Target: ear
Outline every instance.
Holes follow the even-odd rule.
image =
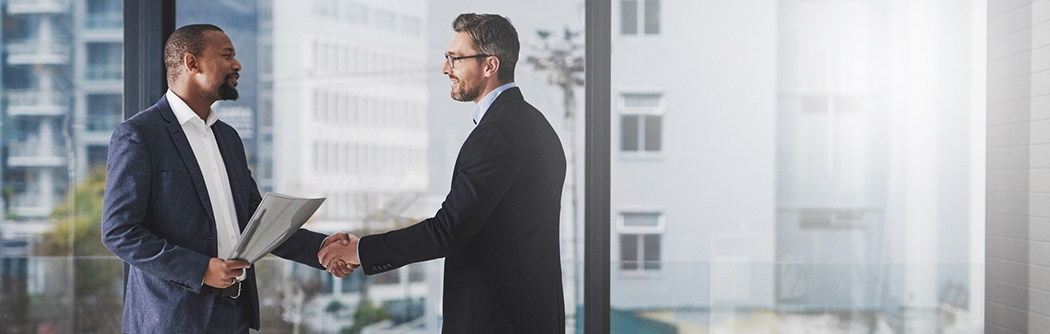
[[[484,71],[484,76],[487,78],[492,76],[496,76],[500,67],[500,62],[498,57],[493,56],[491,57],[486,57]]]
[[[192,54],[186,53],[183,58],[183,66],[187,74],[192,73],[199,72],[200,70],[197,61],[196,57]]]

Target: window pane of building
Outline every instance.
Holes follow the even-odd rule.
[[[662,95],[658,94],[632,93],[627,94],[623,94],[624,104],[625,108],[654,108],[659,107],[661,101]]]
[[[625,227],[657,227],[659,222],[659,215],[654,213],[623,213],[623,222]]]
[[[621,270],[637,270],[639,257],[638,240],[639,235],[635,234],[621,234],[620,241],[621,246],[620,250],[621,260]]]
[[[622,140],[621,143],[621,151],[637,151],[639,148],[639,115],[623,115],[621,118],[621,127],[622,131],[621,136]]]
[[[660,250],[661,252],[660,244],[661,236],[658,234],[642,234],[644,247],[643,251],[644,257],[644,270],[657,270],[661,268],[660,257]]]
[[[621,17],[621,33],[625,35],[634,35],[638,33],[638,1],[630,1],[620,1]]]
[[[644,29],[646,35],[660,34],[660,1],[656,0],[644,0]]]
[[[646,115],[644,121],[645,147],[645,151],[661,151],[661,140],[662,134],[661,132],[662,116],[656,115]]]

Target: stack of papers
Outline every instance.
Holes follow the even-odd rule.
[[[325,198],[303,198],[268,192],[264,196],[233,249],[226,259],[243,259],[251,263],[255,263],[281,244],[302,227],[305,222],[312,216],[325,200]]]

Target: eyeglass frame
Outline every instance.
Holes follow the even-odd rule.
[[[480,58],[484,57],[495,56],[490,54],[479,54],[468,56],[451,56],[447,53],[445,53],[444,56],[448,64],[450,69],[454,69],[454,65],[455,61],[470,58]]]

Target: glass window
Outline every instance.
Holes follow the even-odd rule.
[[[982,331],[986,304],[981,300],[962,302],[956,295],[984,296],[983,261],[973,256],[984,251],[985,156],[984,133],[986,87],[1009,87],[1015,79],[984,80],[987,72],[984,28],[989,25],[985,1],[929,2],[923,7],[902,7],[885,0],[845,1],[788,0],[767,2],[622,0],[613,2],[610,92],[613,157],[609,167],[610,207],[621,215],[611,223],[610,325],[615,333],[626,322],[640,327],[622,332],[658,332],[659,328],[695,328],[702,332],[782,332],[791,327],[801,332],[874,331],[905,332],[921,326],[929,331]],[[919,316],[919,309],[938,309],[942,316]],[[660,218],[632,215],[659,212]],[[691,61],[674,61],[685,53]],[[661,26],[673,22],[674,32]]]
[[[306,228],[328,233],[342,231],[365,235],[403,227],[435,214],[448,190],[458,149],[474,126],[469,114],[472,104],[453,101],[449,96],[449,78],[441,73],[442,55],[454,33],[450,23],[460,13],[481,11],[476,5],[452,1],[399,0],[378,2],[355,0],[261,1],[242,4],[197,0],[179,0],[176,26],[203,21],[221,26],[231,38],[241,62],[240,100],[219,102],[215,108],[234,110],[256,128],[250,139],[238,128],[261,190],[304,196],[324,196],[328,199]],[[305,293],[300,301],[275,291],[260,297],[277,302],[263,306],[263,329],[299,326],[279,315],[299,307],[303,310],[327,309],[334,302],[355,307],[368,303],[391,314],[404,314],[423,326],[412,329],[383,329],[392,332],[439,332],[440,322],[442,263],[422,263],[368,280],[346,279],[328,285],[297,279],[277,269],[268,281]],[[530,56],[553,56],[572,48],[582,63],[583,44],[581,3],[548,1],[524,6],[512,1],[494,1],[484,11],[507,15],[517,27],[522,53],[514,75],[527,100],[543,112],[567,146],[573,136],[582,138],[582,121],[583,101],[570,98],[583,95],[583,83],[566,89],[550,83],[547,78],[560,72],[538,68],[525,60]],[[579,302],[581,269],[582,237],[562,239],[564,284],[570,334],[580,325],[574,321]],[[353,326],[353,313],[303,313],[298,325],[334,332]],[[571,195],[582,193],[573,185],[565,195],[562,235],[575,235],[583,215],[571,209]],[[568,28],[574,33],[575,39],[550,38],[548,50],[539,47],[545,39],[536,31]],[[278,269],[293,265],[281,259],[263,259]],[[405,312],[404,299],[420,305],[421,312]],[[582,153],[569,162],[579,166],[573,170],[582,176]],[[572,72],[582,78],[582,66]],[[578,123],[564,117],[571,113]]]
[[[0,186],[4,215],[0,219],[0,315],[0,327],[9,332],[30,333],[119,332],[122,304],[122,262],[102,245],[98,232],[101,228],[101,205],[106,151],[113,126],[120,122],[122,82],[122,0],[42,1],[13,0],[3,2],[0,38],[4,51],[0,56],[0,81],[3,85],[0,109],[0,147]]]
[[[660,34],[660,1],[656,0],[646,0],[644,3],[644,31],[646,35]]]
[[[626,1],[620,1],[621,17],[620,25],[622,35],[637,35],[640,31],[646,35],[655,35],[660,33],[660,0],[628,0]]]
[[[661,236],[658,234],[621,234],[620,238],[621,246],[621,260],[620,269],[624,272],[632,272],[653,271],[661,269],[660,254],[660,242]]]
[[[634,35],[638,33],[638,5],[639,1],[635,0],[629,0],[627,1],[621,1],[621,33],[625,35]]]

